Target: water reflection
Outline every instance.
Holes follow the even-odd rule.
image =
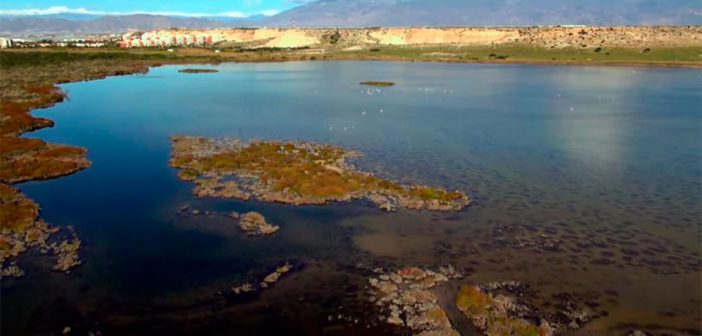
[[[557,89],[548,113],[553,119],[552,128],[556,143],[560,144],[560,150],[570,159],[590,170],[597,170],[599,174],[608,175],[610,180],[615,179],[625,172],[631,157],[629,150],[631,138],[630,133],[634,130],[626,116],[640,112],[632,110],[633,106],[626,103],[638,99],[641,92],[622,90],[620,88],[630,88],[636,77],[630,69],[602,69],[594,68],[587,72],[567,71],[552,74],[549,79]]]

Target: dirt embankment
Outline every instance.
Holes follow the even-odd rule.
[[[702,26],[685,26],[683,27],[546,27],[524,28],[376,28],[354,29],[307,29],[301,28],[279,29],[233,29],[187,30],[182,29],[162,30],[145,33],[140,36],[129,36],[130,39],[142,39],[144,45],[162,45],[239,43],[258,48],[293,48],[323,46],[336,46],[340,47],[378,45],[434,45],[439,44],[461,46],[476,46],[512,44],[550,48],[581,48],[614,47],[646,48],[659,47],[691,47],[702,46]]]

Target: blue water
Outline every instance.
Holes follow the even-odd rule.
[[[153,68],[148,74],[61,85],[71,100],[33,114],[53,119],[57,126],[26,135],[48,141],[86,147],[92,168],[57,180],[25,183],[19,187],[42,206],[42,217],[56,226],[73,225],[86,246],[80,255],[86,263],[69,275],[55,274],[37,267],[25,281],[3,285],[3,328],[11,334],[42,333],[70,323],[102,323],[104,329],[134,334],[127,326],[173,324],[156,318],[127,322],[110,321],[113,312],[133,318],[142,314],[136,307],[178,304],[198,301],[291,257],[322,265],[317,273],[346,277],[342,263],[360,262],[433,267],[448,263],[471,270],[467,281],[521,280],[542,286],[544,292],[618,290],[618,302],[601,302],[609,314],[599,319],[606,330],[620,323],[640,323],[629,312],[636,308],[659,317],[655,322],[671,329],[694,330],[700,310],[699,251],[702,162],[702,74],[698,69],[434,64],[366,62],[295,62],[283,63],[217,65],[218,74],[180,74],[178,65]],[[388,214],[362,203],[302,208],[228,200],[195,200],[190,194],[192,185],[178,181],[168,163],[171,135],[299,140],[336,144],[365,153],[355,165],[382,176],[407,183],[436,185],[468,192],[476,202],[466,210],[455,214],[407,212]],[[248,238],[225,224],[178,217],[177,209],[186,202],[194,208],[213,211],[258,210],[282,228],[279,234],[265,240]],[[652,293],[657,286],[683,286],[686,292],[661,301]],[[394,81],[395,87],[378,88],[359,86],[365,80]],[[556,252],[539,245],[545,235],[560,241]],[[326,306],[319,305],[320,320],[310,317],[312,326],[324,325]],[[601,252],[587,242],[598,237],[609,241]],[[67,309],[75,313],[64,316],[53,311]],[[661,314],[674,310],[677,317]]]

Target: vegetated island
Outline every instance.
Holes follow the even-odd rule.
[[[395,83],[394,82],[380,81],[364,81],[359,83],[362,85],[372,86],[383,87],[390,87],[395,85]]]
[[[193,74],[202,73],[215,73],[219,72],[219,70],[213,69],[207,69],[189,68],[185,68],[187,69],[182,69],[178,71],[181,73]]]
[[[340,147],[306,142],[254,141],[243,143],[237,139],[213,139],[189,136],[173,136],[170,165],[181,170],[177,175],[181,180],[194,182],[196,186],[193,191],[197,197],[217,197],[247,200],[254,198],[261,201],[299,205],[349,201],[355,199],[366,199],[389,212],[400,208],[442,211],[457,211],[467,206],[471,201],[467,195],[459,191],[447,191],[443,189],[425,186],[406,186],[354,169],[347,164],[347,160],[361,154]]]

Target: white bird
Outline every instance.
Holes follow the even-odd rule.
[[[333,128],[331,125],[329,128],[330,131],[334,129]]]
[[[360,114],[363,116],[365,116],[367,112],[365,111],[364,111]]]
[[[382,114],[384,112],[383,109],[380,109],[379,113],[380,112]]]
[[[574,107],[570,107],[570,111],[572,112],[576,109]]]

